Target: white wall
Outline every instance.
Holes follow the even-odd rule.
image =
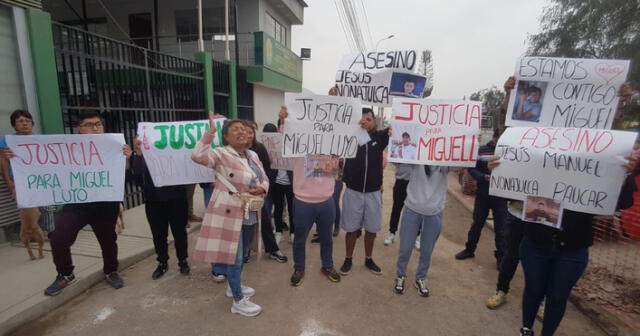
[[[280,108],[284,103],[284,91],[276,90],[258,85],[254,85],[254,118],[261,130],[266,123],[272,123],[276,125]]]

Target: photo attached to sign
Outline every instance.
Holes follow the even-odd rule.
[[[539,123],[541,116],[547,86],[547,82],[529,81],[518,81],[516,88],[516,96],[513,110],[512,111],[512,119],[522,121],[526,121],[534,123]]]
[[[524,207],[522,220],[524,221],[542,224],[553,227],[557,229],[561,228],[563,208],[561,202],[553,199],[543,197],[531,196],[527,196],[524,202]]]
[[[390,84],[389,86],[391,91],[390,95],[394,96],[398,96],[412,98],[416,98],[420,97],[425,88],[426,78],[422,76],[411,74],[398,72],[394,72],[392,75]]]
[[[509,98],[506,120],[506,126],[542,126],[596,129],[611,129],[615,118],[619,101],[619,89],[626,80],[630,64],[628,60],[561,58],[531,56],[518,59],[515,69],[516,85]]]
[[[414,135],[419,133],[415,130],[420,126],[408,124],[398,124],[394,130],[394,136],[390,139],[389,152],[389,157],[398,160],[403,160],[412,161],[416,160],[418,142],[419,138]],[[400,136],[395,136],[396,133]]]
[[[334,178],[338,176],[339,168],[339,162],[338,157],[334,156],[326,155],[310,155],[305,157],[305,177],[330,177]]]

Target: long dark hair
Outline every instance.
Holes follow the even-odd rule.
[[[429,165],[424,165],[424,170],[427,177],[430,177],[431,175],[431,166]]]

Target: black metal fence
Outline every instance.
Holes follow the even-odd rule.
[[[237,66],[237,74],[236,78],[237,88],[237,101],[238,117],[242,119],[254,120],[254,105],[253,84],[248,82],[247,83],[247,78],[246,69]]]
[[[155,122],[206,119],[206,112],[204,102],[204,69],[200,63],[160,53],[54,22],[52,27],[61,100],[62,114],[65,133],[74,133],[79,110],[93,109],[100,112],[106,123],[106,132],[123,133],[127,142],[131,144],[136,132],[138,122],[145,121]],[[125,189],[125,207],[130,208],[144,203],[141,189],[132,179],[128,179]]]
[[[213,60],[213,71],[214,93],[214,106],[215,112],[224,115],[228,115],[229,103],[230,90],[229,77],[229,64],[221,61]]]

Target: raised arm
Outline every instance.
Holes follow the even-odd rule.
[[[214,169],[217,164],[218,156],[216,152],[211,150],[211,145],[214,139],[215,134],[217,130],[216,124],[213,119],[213,115],[210,115],[209,118],[210,128],[204,134],[200,140],[196,145],[192,152],[191,159],[197,163]]]

